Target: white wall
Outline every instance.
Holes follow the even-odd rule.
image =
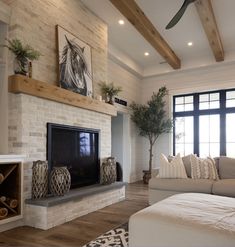
[[[125,139],[124,144],[125,153],[123,158],[125,161],[125,167],[127,178],[126,176],[127,181],[132,182],[136,181],[141,179],[142,175],[142,168],[143,170],[142,164],[139,158],[139,154],[142,149],[141,146],[141,139],[138,135],[138,132],[135,127],[130,118],[128,107],[122,107],[117,105],[119,112],[123,114],[124,127],[123,131]],[[118,86],[121,86],[123,90],[118,97],[127,101],[128,105],[134,101],[140,103],[141,97],[141,79],[109,58],[108,61],[108,81],[113,83]]]
[[[119,114],[115,117],[112,117],[111,122],[111,155],[116,158],[117,161],[120,162],[121,165],[123,169],[124,174],[125,172],[125,165],[123,161],[124,161],[123,148],[124,144],[123,139],[124,139],[123,132],[124,123],[123,114]],[[127,181],[125,175],[125,179],[123,176],[124,181]]]
[[[182,71],[177,71],[167,74],[143,79],[141,86],[142,94],[142,102],[145,103],[151,96],[154,91],[157,92],[161,86],[166,85],[169,91],[169,96],[167,99],[167,108],[169,111],[169,116],[171,116],[172,104],[172,96],[177,94],[197,92],[220,89],[229,88],[235,88],[235,62],[228,63],[218,63],[218,65],[201,68]],[[157,142],[154,149],[153,167],[159,167],[159,156],[161,152],[167,155],[172,152],[172,139],[170,134],[166,134],[161,136]],[[142,156],[142,160],[143,164],[147,164],[148,158],[148,152],[147,154],[148,147],[146,141],[143,141],[143,145],[144,155]]]

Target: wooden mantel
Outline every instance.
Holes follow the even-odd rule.
[[[113,116],[117,116],[117,111],[115,107],[109,104],[81,95],[59,87],[50,84],[45,82],[40,81],[20,75],[13,75],[9,77],[9,92],[14,93],[22,93],[42,98],[58,102],[77,107],[97,112]]]

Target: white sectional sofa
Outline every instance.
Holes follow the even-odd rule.
[[[210,195],[203,193],[185,193],[170,197],[142,210],[131,216],[129,223],[129,247],[235,247],[235,198],[233,198]]]
[[[217,168],[220,179],[216,181],[212,180],[204,179],[191,179],[191,169],[190,156],[186,156],[182,158],[185,166],[188,178],[184,179],[162,179],[155,176],[150,179],[149,184],[149,204],[151,205],[166,198],[175,194],[184,193],[202,193],[218,195],[231,197],[235,197],[235,159],[223,156],[215,158]]]

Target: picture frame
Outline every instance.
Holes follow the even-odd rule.
[[[86,96],[92,97],[93,93],[92,67],[92,62],[91,47],[86,43],[77,37],[73,34],[57,24],[56,28],[57,34],[58,60],[59,62],[59,77],[58,75],[60,87],[80,94]]]

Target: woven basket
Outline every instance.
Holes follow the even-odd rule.
[[[46,197],[46,196],[48,192],[48,165],[47,161],[42,161],[38,160],[38,161],[33,162],[32,171],[32,198],[35,199]]]
[[[101,171],[101,184],[110,184],[116,182],[117,175],[116,172],[116,163],[115,158],[111,157],[109,157],[103,164],[102,162]]]
[[[65,167],[53,167],[50,177],[50,192],[55,196],[62,196],[67,193],[70,189],[71,183],[71,177],[69,172],[67,168]]]

